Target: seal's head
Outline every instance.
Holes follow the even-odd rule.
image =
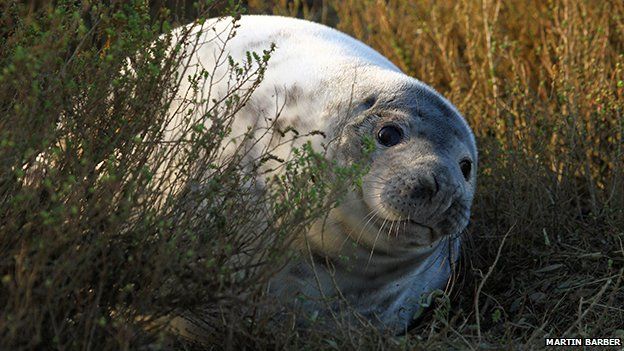
[[[355,224],[356,217],[365,218],[352,233],[359,242],[366,242],[381,250],[413,249],[417,247],[429,246],[445,235],[458,235],[467,226],[476,183],[477,153],[473,134],[466,122],[453,105],[432,89],[419,81],[410,78],[397,89],[386,91],[368,99],[369,105],[347,124],[343,130],[344,140],[351,144],[356,143],[367,136],[374,138],[377,147],[371,156],[370,170],[364,177],[360,193],[351,194],[350,210],[342,210],[343,216],[352,217],[351,225]]]

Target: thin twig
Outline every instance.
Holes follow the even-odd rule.
[[[514,223],[503,237],[503,238],[498,248],[497,254],[494,261],[483,278],[477,289],[475,296],[474,302],[475,306],[475,316],[477,327],[477,332],[479,343],[481,342],[480,318],[479,303],[479,297],[484,286],[494,269],[499,259],[505,242],[508,236],[516,225],[516,223]]]

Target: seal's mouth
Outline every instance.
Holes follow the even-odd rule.
[[[446,235],[444,233],[427,224],[410,219],[398,219],[400,220],[386,221],[386,225],[383,227],[383,231],[386,232],[390,240],[402,243],[411,248],[415,246],[423,247],[431,244]]]
[[[440,208],[434,213],[424,216],[401,214],[388,211],[381,216],[377,216],[377,223],[386,223],[381,225],[382,230],[386,232],[391,236],[404,236],[428,234],[430,238],[435,240],[448,235],[455,235],[465,229],[468,223],[469,217],[469,206],[464,201],[456,200],[451,202],[449,206],[444,208]]]
[[[396,220],[392,220],[390,221],[386,220],[385,229],[387,231],[392,235],[406,235],[418,233],[422,233],[424,231],[428,232],[432,234],[438,232],[432,226],[410,219],[400,219]]]
[[[411,219],[405,219],[407,220],[403,220],[395,221],[399,223],[404,223],[405,226],[416,227],[423,227],[428,229],[432,231],[435,230],[430,226],[425,224]]]

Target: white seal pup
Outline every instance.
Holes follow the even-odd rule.
[[[236,35],[227,41],[231,20],[207,21],[201,46],[192,53],[190,64],[214,68],[222,49],[236,61],[246,61],[248,51],[260,51],[276,44],[265,75],[245,108],[237,113],[232,134],[245,132],[248,127],[271,128],[271,120],[279,112],[279,127],[291,125],[299,132],[322,131],[325,135],[312,138],[313,146],[319,150],[328,145],[328,156],[344,164],[363,160],[362,143],[366,137],[374,139],[377,146],[367,160],[371,170],[364,176],[361,190],[349,192],[345,201],[298,240],[307,260],[293,261],[271,281],[269,291],[283,301],[304,306],[307,313],[324,313],[341,305],[332,299],[339,297],[354,311],[382,329],[401,332],[409,326],[418,310],[421,296],[446,286],[460,247],[460,235],[467,225],[476,182],[477,151],[473,134],[465,120],[451,103],[427,85],[404,74],[387,59],[360,41],[326,26],[298,19],[270,16],[243,16],[237,23]],[[260,150],[276,139],[269,134],[250,147]],[[216,98],[227,89],[225,81],[209,87]],[[278,149],[277,156],[287,160],[293,145],[286,145]],[[215,76],[225,75],[226,65],[217,68]]]

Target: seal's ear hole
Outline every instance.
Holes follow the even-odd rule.
[[[470,179],[472,164],[470,160],[468,159],[464,159],[459,162],[460,169],[466,181],[469,181]]]
[[[380,144],[384,146],[389,147],[393,146],[397,144],[402,140],[403,136],[403,132],[398,126],[390,124],[385,126],[380,129],[378,133],[377,138]]]

